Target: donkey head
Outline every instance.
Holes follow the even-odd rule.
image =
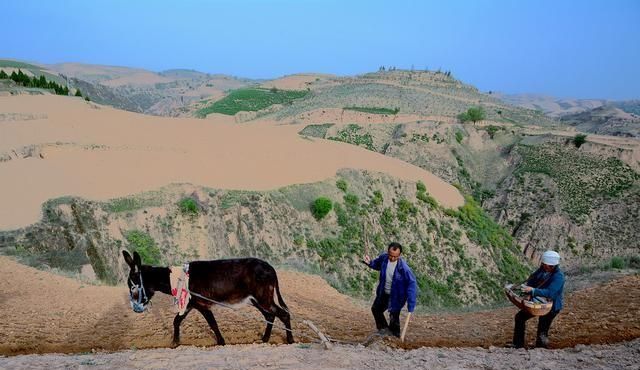
[[[127,281],[129,289],[131,307],[135,313],[140,313],[144,312],[151,299],[154,294],[154,291],[151,286],[144,280],[150,277],[143,273],[144,268],[141,263],[141,258],[138,252],[134,252],[133,257],[125,250],[122,251],[126,263],[130,266],[130,270]]]

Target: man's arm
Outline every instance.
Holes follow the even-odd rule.
[[[547,288],[542,289],[540,288],[532,288],[532,297],[539,296],[546,297],[551,299],[555,299],[560,294],[561,294],[564,283],[564,279],[562,275],[558,274],[554,274],[554,275],[550,284]]]
[[[380,271],[382,263],[387,257],[385,253],[383,253],[375,259],[373,260],[367,261],[369,256],[365,256],[365,258],[363,262],[364,263],[371,268],[375,270]]]

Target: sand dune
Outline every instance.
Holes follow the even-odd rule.
[[[387,173],[406,180],[423,181],[432,195],[445,207],[457,207],[463,203],[463,198],[455,188],[428,172],[399,160],[343,143],[321,140],[308,140],[297,135],[300,126],[257,121],[241,125],[224,123],[213,119],[202,120],[154,117],[122,111],[72,98],[48,96],[13,96],[0,98],[0,111],[16,118],[0,122],[0,156],[15,158],[0,163],[0,177],[2,184],[0,195],[0,229],[10,229],[25,226],[40,219],[40,205],[48,199],[66,195],[75,195],[98,200],[108,199],[160,187],[170,183],[182,182],[217,188],[257,190],[265,190],[293,184],[319,181],[334,176],[340,168],[354,168]],[[36,146],[38,155],[20,155],[21,147]],[[18,120],[27,115],[41,119]]]

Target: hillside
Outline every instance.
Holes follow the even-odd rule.
[[[134,112],[165,116],[179,116],[184,115],[184,108],[203,99],[217,99],[223,96],[227,90],[235,89],[257,83],[253,81],[224,75],[209,74],[191,70],[177,69],[160,72],[154,72],[142,69],[116,66],[106,66],[72,63],[63,63],[45,66],[51,70],[70,78],[70,84],[81,89],[95,102]]]
[[[567,267],[601,266],[613,257],[629,260],[637,255],[638,202],[627,200],[638,198],[640,148],[636,140],[593,135],[579,149],[570,144],[573,133],[538,112],[510,106],[442,72],[386,71],[351,77],[312,74],[292,75],[187,106],[185,116],[211,108],[206,120],[189,118],[173,119],[138,115],[71,98],[43,96],[6,97],[0,103],[5,122],[0,150],[7,191],[0,195],[5,207],[0,213],[2,250],[38,265],[53,265],[76,272],[89,264],[101,280],[112,283],[123,281],[117,251],[137,240],[158,248],[164,262],[178,263],[182,259],[253,255],[323,275],[339,290],[358,296],[368,291],[374,282],[363,274],[358,263],[361,254],[381,251],[390,240],[400,240],[407,248],[424,291],[423,303],[432,306],[481,305],[500,297],[500,285],[521,277],[528,268],[522,254],[535,264],[540,253],[549,247],[560,250]],[[135,89],[148,85],[145,70],[77,68],[77,75],[107,89]],[[323,195],[333,202],[333,210],[322,222],[312,219],[309,204]],[[470,106],[483,106],[488,118],[476,124],[459,124],[456,116]],[[178,82],[208,77],[196,71],[174,70],[157,75]],[[184,215],[177,205],[184,200],[198,205],[196,215]]]
[[[503,101],[512,105],[539,111],[551,117],[558,118],[564,115],[578,113],[597,108],[610,103],[611,102],[603,99],[582,99],[560,98],[538,94],[503,94],[497,93],[496,96]]]
[[[578,130],[583,132],[607,135],[640,138],[640,116],[632,113],[628,113],[612,105],[605,105],[600,107],[579,113],[571,114],[566,115],[560,118],[560,122],[574,127]]]
[[[7,180],[0,198],[4,206],[0,214],[1,229],[8,230],[0,235],[1,252],[18,255],[39,265],[45,264],[77,272],[88,264],[102,281],[113,283],[123,281],[119,252],[123,247],[158,248],[163,262],[178,263],[186,258],[213,258],[251,255],[325,275],[340,290],[358,295],[367,293],[375,281],[362,270],[359,260],[363,253],[378,254],[391,239],[403,241],[425,292],[422,300],[430,305],[454,306],[470,304],[484,304],[499,297],[501,284],[521,278],[526,269],[512,240],[470,200],[464,201],[458,190],[426,171],[396,159],[340,142],[305,140],[297,135],[298,127],[258,122],[246,125],[211,124],[209,120],[157,118],[119,111],[70,97],[24,96],[5,97],[0,102],[0,110],[12,112],[3,126],[1,176]],[[320,195],[332,199],[334,212],[319,223],[311,215],[309,204]],[[184,214],[177,205],[186,198],[198,205],[194,215]],[[178,182],[196,184],[164,188],[168,184]],[[366,227],[370,245],[365,245],[362,227]]]

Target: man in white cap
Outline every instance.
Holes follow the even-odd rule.
[[[547,348],[549,343],[548,336],[548,332],[552,322],[563,306],[563,289],[565,280],[563,272],[559,268],[560,255],[556,252],[550,250],[545,252],[542,256],[540,268],[533,273],[528,279],[525,286],[522,287],[523,291],[530,293],[532,297],[543,296],[553,301],[553,306],[550,312],[546,315],[539,317],[536,343],[536,347]],[[521,310],[515,316],[515,324],[513,340],[513,347],[518,348],[523,348],[525,343],[525,335],[526,321],[534,316],[525,311]]]

